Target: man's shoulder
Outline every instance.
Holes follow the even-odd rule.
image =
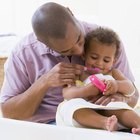
[[[95,23],[88,22],[84,21],[80,21],[79,19],[79,22],[85,31],[85,33],[87,33],[99,27],[100,26]]]
[[[27,35],[22,38],[18,43],[13,50],[13,53],[16,54],[22,53],[22,52],[26,50],[30,50],[30,49],[35,47],[35,45],[36,47],[39,42],[36,37],[34,33],[31,33]]]
[[[22,46],[31,45],[38,42],[37,39],[36,35],[32,32],[33,33],[30,33],[22,38],[20,42],[20,44],[24,45]]]

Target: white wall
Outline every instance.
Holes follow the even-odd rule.
[[[140,15],[139,17],[140,9],[140,1],[138,0],[51,0],[53,1],[64,5],[65,6],[69,7],[77,17],[81,17],[86,20],[111,27],[112,28],[119,34],[123,41],[124,42],[126,51],[130,64],[131,67],[136,79],[136,84],[139,89],[140,89],[140,63],[138,62],[140,58],[139,52],[138,50],[140,46]],[[23,0],[25,1],[17,0],[1,0],[0,9],[0,20],[1,18],[0,27],[0,33],[7,32],[14,32],[21,35],[24,35],[32,30],[31,25],[31,17],[35,9],[40,5],[46,2],[48,2],[48,0]]]

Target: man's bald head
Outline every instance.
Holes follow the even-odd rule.
[[[37,9],[32,18],[32,23],[33,29],[38,38],[44,39],[47,40],[49,38],[62,39],[64,38],[66,33],[67,25],[69,22],[75,25],[75,20],[71,13],[70,13],[68,9],[61,5],[51,2],[43,5]]]

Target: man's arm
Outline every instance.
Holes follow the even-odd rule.
[[[119,101],[126,102],[129,106],[134,107],[135,107],[136,103],[137,104],[139,96],[139,93],[137,89],[135,87],[135,92],[131,97],[127,97],[119,93],[110,95],[108,96],[101,96],[103,97],[100,96],[94,100],[92,102],[96,104],[99,104],[106,105],[110,102],[114,102]]]
[[[128,105],[130,105],[131,107],[135,107],[138,101],[139,98],[139,92],[138,89],[135,87],[135,92],[133,96],[129,97],[126,99]],[[135,85],[134,85],[135,86]]]
[[[3,116],[7,118],[19,119],[20,120],[26,119],[30,117],[34,114],[36,110],[39,106],[45,94],[48,89],[47,85],[44,82],[43,78],[41,78],[35,82],[30,88],[23,93],[20,94],[9,99],[8,100],[1,104],[1,108]]]
[[[83,67],[83,66],[72,64],[62,63],[58,63],[60,64],[55,65],[49,72],[42,75],[39,79],[35,81],[36,82],[24,92],[14,96],[12,98],[8,99],[3,103],[1,103],[1,108],[3,116],[9,118],[19,119],[21,120],[29,118],[35,113],[39,106],[43,98],[47,93],[48,88],[51,87],[55,87],[62,86],[67,84],[71,84],[74,82],[75,76],[76,74],[80,74],[81,70]]]

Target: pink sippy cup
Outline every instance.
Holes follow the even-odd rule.
[[[90,80],[94,86],[95,85],[101,92],[105,92],[104,91],[106,87],[105,83],[99,79],[94,75],[92,75],[88,78],[90,78]]]

